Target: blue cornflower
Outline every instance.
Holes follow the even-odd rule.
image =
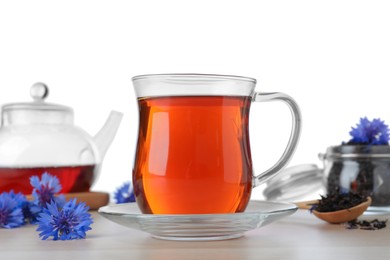
[[[46,207],[47,203],[53,201],[57,202],[61,206],[65,203],[65,199],[62,195],[54,197],[54,195],[59,192],[62,188],[57,177],[49,174],[46,172],[41,175],[41,180],[36,176],[32,176],[30,179],[30,184],[32,185],[33,189],[32,195],[34,204],[42,207]]]
[[[4,192],[0,195],[0,227],[5,228],[13,228],[18,227],[24,224],[24,218],[23,213],[18,201],[15,197],[15,195],[12,191],[12,194]]]
[[[350,132],[352,139],[347,143],[350,144],[374,145],[389,145],[389,129],[387,125],[382,121],[378,118],[371,121],[365,117],[360,119],[360,123],[356,125],[356,128],[352,128]]]
[[[117,204],[125,203],[130,202],[135,202],[135,196],[134,194],[132,185],[130,185],[130,182],[125,182],[123,185],[118,188],[114,194],[115,200]]]
[[[90,226],[93,222],[91,216],[88,212],[89,207],[84,203],[76,203],[76,199],[72,199],[65,204],[62,209],[53,201],[47,204],[47,207],[43,209],[42,213],[40,213],[38,220],[38,226],[37,231],[42,231],[39,235],[43,241],[52,236],[54,240],[68,240],[86,238],[86,231],[91,230]]]
[[[36,219],[37,213],[41,212],[41,207],[36,205],[33,203],[27,200],[26,196],[19,192],[16,195],[12,189],[9,193],[9,195],[14,199],[15,199],[17,203],[17,207],[21,208],[23,215],[25,220],[31,223],[34,223]]]

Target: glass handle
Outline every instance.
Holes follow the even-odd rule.
[[[263,183],[273,176],[285,167],[291,158],[296,148],[299,138],[301,130],[301,114],[298,105],[293,98],[286,94],[278,92],[270,93],[260,93],[256,92],[253,100],[256,102],[265,102],[278,100],[282,101],[286,103],[290,109],[292,116],[292,127],[290,137],[287,145],[284,152],[278,161],[270,168],[264,172],[254,177],[252,186],[256,187],[262,183]]]

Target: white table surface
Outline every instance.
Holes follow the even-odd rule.
[[[261,228],[245,233],[245,236],[238,239],[208,242],[181,242],[158,240],[146,233],[121,226],[102,217],[96,212],[92,212],[94,223],[91,230],[87,233],[87,238],[82,240],[64,241],[40,240],[35,226],[29,225],[15,229],[0,229],[0,259],[55,259],[83,259],[87,260],[98,259],[154,259],[163,260],[186,259],[225,259],[301,259],[390,259],[390,228],[372,231],[364,230],[347,230],[344,224],[336,225],[328,224],[317,219],[306,210],[299,210],[292,215]],[[377,217],[381,220],[390,218],[390,215]]]

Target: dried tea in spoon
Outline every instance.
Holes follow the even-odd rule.
[[[314,205],[311,209],[312,213],[317,217],[330,223],[342,223],[357,219],[361,215],[362,215],[371,203],[371,198],[360,194],[350,192],[348,193],[337,193],[331,194],[325,197],[321,196],[322,199],[318,201],[318,204]]]
[[[312,210],[315,210],[319,212],[332,212],[340,210],[348,209],[358,205],[366,201],[367,201],[367,196],[362,195],[357,193],[350,192],[348,193],[340,193],[330,194],[326,196],[321,196],[321,200],[318,201],[318,204],[314,205],[313,204]]]

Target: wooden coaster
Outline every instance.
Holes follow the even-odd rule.
[[[96,210],[103,206],[107,205],[109,202],[109,193],[101,192],[81,192],[77,193],[69,193],[63,194],[67,200],[75,198],[77,199],[77,202],[85,202],[87,206],[89,206],[91,211],[92,210]],[[32,196],[31,195],[27,195],[27,200],[32,200]]]

